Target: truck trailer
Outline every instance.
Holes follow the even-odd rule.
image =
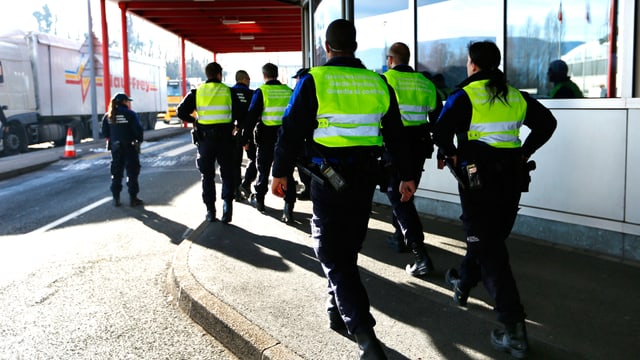
[[[17,32],[0,36],[0,106],[4,111],[5,118],[2,126],[3,148],[0,153],[7,155],[27,151],[28,145],[52,141],[56,145],[64,145],[68,128],[72,129],[75,143],[79,143],[82,139],[93,137],[91,85],[91,66],[88,41],[80,42],[57,37],[49,34],[34,32]],[[137,112],[144,129],[154,129],[158,115],[167,111],[166,63],[161,60],[129,54],[130,91],[129,96],[133,98],[132,109]],[[99,123],[108,107],[104,99],[104,79],[102,49],[94,35],[94,56],[97,105],[96,113]],[[110,95],[124,91],[123,60],[121,51],[109,49]]]

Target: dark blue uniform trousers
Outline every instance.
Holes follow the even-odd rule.
[[[139,191],[139,187],[138,178],[141,167],[139,159],[139,155],[135,147],[128,144],[121,144],[117,150],[112,151],[112,159],[110,167],[111,177],[111,184],[110,189],[114,197],[118,197],[122,189],[122,181],[125,169],[126,169],[127,177],[126,183],[130,197],[136,197]]]
[[[199,139],[196,161],[196,165],[201,174],[202,192],[202,199],[208,210],[215,211],[216,192],[215,183],[215,178],[216,174],[215,167],[217,161],[220,169],[220,175],[222,182],[221,198],[230,201],[234,199],[233,153],[234,145],[233,139],[230,133],[228,137],[210,138]]]
[[[401,231],[404,236],[404,240],[406,245],[411,248],[413,244],[421,244],[424,240],[424,236],[422,224],[414,202],[413,196],[410,201],[402,202],[400,200],[402,196],[399,191],[399,187],[401,180],[397,172],[394,171],[389,178],[389,186],[386,193],[392,208],[392,223],[395,229]],[[426,158],[422,157],[416,157],[413,167],[415,171],[414,178],[417,187],[420,181],[423,169],[423,165]]]
[[[257,178],[256,153],[256,147],[254,143],[250,142],[248,144],[248,148],[246,151],[248,162],[245,171],[244,178],[242,181],[242,186],[246,188],[250,188],[251,183]]]
[[[516,218],[520,196],[520,171],[517,162],[511,166],[503,167],[499,172],[492,171],[488,165],[484,167],[483,187],[478,190],[460,190],[461,203],[463,212],[461,218],[467,238],[467,250],[460,267],[461,282],[460,287],[463,291],[467,291],[474,287],[481,281],[495,302],[494,310],[497,314],[498,321],[505,323],[513,323],[523,321],[526,316],[509,262],[509,256],[505,242],[511,231]],[[479,174],[483,171],[479,164]]]
[[[373,328],[375,321],[370,312],[370,305],[367,293],[362,283],[357,263],[358,254],[366,237],[372,204],[373,193],[376,186],[375,165],[371,165],[370,173],[363,171],[356,175],[350,176],[343,174],[349,188],[341,192],[337,192],[331,188],[329,184],[321,185],[314,179],[311,183],[311,198],[313,205],[313,214],[311,222],[312,236],[314,240],[314,250],[328,280],[329,307],[337,306],[350,334]]]
[[[257,166],[257,180],[254,188],[257,200],[263,201],[268,190],[270,172],[274,160],[275,140],[273,141],[259,141],[257,144],[257,154],[256,158]],[[288,186],[284,198],[285,202],[290,203],[295,203],[296,199],[296,186]],[[293,177],[293,171],[292,173],[287,175],[287,184],[295,184]]]

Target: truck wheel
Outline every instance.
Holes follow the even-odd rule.
[[[85,128],[84,123],[80,122],[73,126],[72,130],[74,142],[74,144],[78,144],[82,142],[81,141],[85,136]]]
[[[28,148],[27,139],[24,127],[18,122],[12,122],[8,124],[9,131],[5,133],[4,140],[4,155],[12,155],[27,151]]]
[[[154,130],[156,127],[157,118],[157,114],[153,113],[151,113],[149,117],[149,123],[148,130]]]

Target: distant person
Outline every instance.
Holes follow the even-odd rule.
[[[248,143],[254,142],[257,150],[257,161],[258,177],[254,187],[255,193],[251,195],[251,202],[260,213],[266,212],[264,200],[269,187],[269,180],[271,168],[274,158],[274,149],[284,112],[292,93],[292,89],[278,81],[278,67],[270,62],[262,67],[264,82],[254,93],[248,112],[245,126],[243,133],[244,142],[248,148]],[[282,217],[282,221],[286,223],[293,223],[293,210],[296,199],[296,189],[293,185],[286,194]],[[293,182],[293,170],[289,176]]]
[[[235,75],[236,83],[231,89],[232,99],[232,115],[234,126],[234,137],[236,144],[233,157],[234,188],[236,201],[244,199],[248,199],[251,193],[250,186],[257,176],[256,159],[256,151],[255,144],[249,143],[246,152],[248,160],[244,176],[242,178],[241,169],[244,149],[241,138],[241,134],[249,107],[254,91],[249,88],[250,82],[250,75],[244,70],[238,70]]]
[[[330,329],[341,332],[345,330],[355,337],[360,353],[360,359],[387,359],[383,348],[374,331],[375,321],[370,311],[369,299],[357,265],[358,254],[366,237],[374,192],[377,184],[378,160],[383,150],[383,142],[388,145],[398,163],[402,179],[400,191],[403,201],[409,200],[415,192],[415,183],[412,179],[408,161],[411,156],[406,142],[397,102],[393,90],[380,75],[367,69],[354,55],[357,47],[355,26],[347,20],[340,19],[332,22],[327,28],[324,46],[328,61],[325,65],[315,67],[299,80],[290,103],[286,110],[276,146],[271,190],[274,195],[282,197],[294,185],[289,176],[303,147],[307,148],[318,177],[313,177],[311,183],[311,200],[313,204],[311,231],[314,241],[314,250],[328,281],[327,311]]]
[[[438,92],[441,101],[445,101],[447,98],[451,90],[447,86],[445,78],[443,74],[439,73],[437,73],[431,77],[432,82],[434,83]]]
[[[503,324],[505,328],[493,330],[490,338],[493,346],[518,358],[527,356],[529,347],[525,323],[526,316],[511,268],[506,243],[517,216],[521,194],[527,185],[525,164],[533,153],[548,141],[556,128],[557,121],[548,109],[527,94],[508,85],[505,75],[499,68],[501,61],[501,53],[495,43],[488,41],[472,42],[468,47],[467,77],[449,97],[433,130],[434,141],[450,166],[458,172],[461,183],[458,187],[462,212],[461,218],[466,238],[466,252],[460,266],[460,272],[453,268],[446,272],[445,281],[454,290],[453,299],[457,305],[466,306],[470,291],[481,281],[493,299],[498,321]],[[531,130],[523,143],[520,139],[520,129],[523,124]]]
[[[108,111],[102,119],[102,133],[107,140],[112,157],[110,168],[111,176],[111,184],[110,189],[112,193],[114,206],[118,207],[121,205],[120,194],[123,187],[122,182],[125,169],[127,176],[126,182],[130,199],[131,207],[142,205],[143,201],[137,197],[139,190],[138,179],[141,167],[139,157],[140,145],[143,141],[143,128],[136,113],[130,109],[131,98],[125,93],[117,93],[112,99]]]
[[[220,221],[227,223],[232,221],[234,193],[233,153],[234,147],[233,135],[234,129],[232,114],[232,97],[230,88],[221,82],[222,76],[222,67],[216,62],[211,62],[204,67],[207,80],[196,89],[191,90],[177,107],[177,115],[181,120],[194,124],[193,134],[197,149],[196,165],[201,174],[202,192],[202,199],[207,209],[206,220],[210,222],[217,222],[215,205],[216,199],[216,189],[215,179],[217,162],[220,169],[220,175],[222,182],[221,197],[223,201],[223,214]],[[191,116],[195,110],[198,117]]]
[[[405,44],[397,41],[389,49],[387,57],[387,65],[389,69],[384,74],[389,84],[394,89],[397,99],[403,124],[406,130],[406,138],[412,155],[411,160],[412,179],[418,184],[422,176],[425,160],[432,157],[433,145],[431,134],[430,120],[435,123],[442,108],[442,102],[437,94],[436,87],[426,76],[417,72],[408,64],[410,59],[410,48]],[[401,201],[402,195],[400,191],[401,176],[388,150],[383,156],[384,166],[389,177],[387,189],[380,189],[385,191],[392,207],[392,221],[395,231],[390,240],[391,246],[398,251],[406,247],[412,252],[415,260],[414,264],[406,266],[406,272],[413,276],[423,276],[435,270],[424,243],[424,235],[422,223],[414,203],[413,198],[408,201]]]
[[[568,65],[562,60],[555,60],[550,63],[548,71],[548,78],[554,85],[550,92],[550,97],[558,99],[563,98],[583,98],[584,96],[582,92],[576,84],[572,81],[568,75]]]

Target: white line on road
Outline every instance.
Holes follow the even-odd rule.
[[[48,224],[29,233],[30,234],[37,234],[46,232],[48,230],[66,222],[95,208],[96,207],[101,205],[111,200],[113,197],[106,197],[104,198],[84,207],[57,220]]]
[[[165,153],[164,156],[169,157],[177,156],[188,151],[195,150],[196,148],[194,144],[189,143],[178,148],[172,150]]]

